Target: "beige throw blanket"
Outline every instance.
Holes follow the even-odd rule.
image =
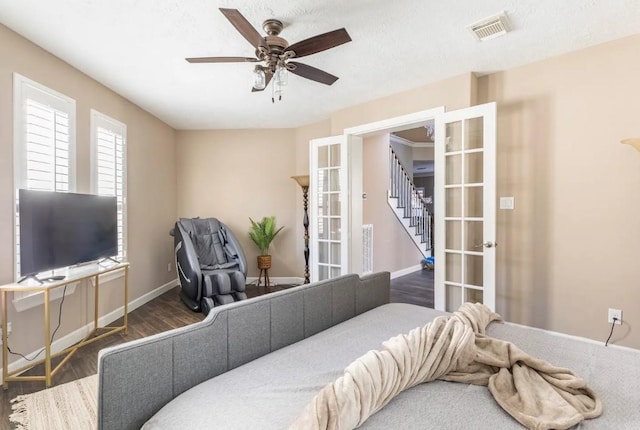
[[[291,426],[290,430],[334,429],[341,430],[357,428],[402,391],[419,384],[437,379],[487,386],[500,406],[528,429],[566,429],[585,419],[594,418],[602,413],[602,402],[589,387],[569,369],[559,368],[528,355],[511,343],[485,336],[485,329],[490,322],[502,319],[482,304],[465,303],[452,316],[438,317],[425,326],[395,337],[383,343],[382,350],[368,352],[348,366],[341,377],[321,390]]]

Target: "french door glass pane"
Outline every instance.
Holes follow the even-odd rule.
[[[318,266],[319,276],[319,280],[325,280],[329,278],[329,267],[324,265],[320,265]]]
[[[462,290],[459,286],[451,285],[446,285],[446,306],[445,310],[448,312],[453,312],[457,310],[462,303]]]
[[[318,217],[328,216],[329,212],[329,195],[325,193],[319,193],[318,198]]]
[[[465,183],[483,183],[483,152],[473,152],[471,153],[465,153],[464,157],[465,159]]]
[[[462,209],[461,205],[462,199],[462,188],[449,188],[445,190],[445,217],[462,217]]]
[[[329,215],[334,216],[340,216],[341,212],[340,201],[340,195],[336,193],[334,193],[329,195],[330,204],[330,208]]]
[[[483,147],[483,124],[484,122],[482,117],[478,117],[465,120],[465,130],[466,134],[465,139],[465,149],[475,149]]]
[[[329,184],[328,190],[331,191],[339,191],[340,189],[339,174],[339,168],[335,168],[333,169],[328,170]]]
[[[341,159],[340,155],[341,149],[341,145],[337,144],[332,144],[334,145],[329,145],[330,157],[331,166],[336,167],[341,165]]]
[[[445,158],[445,185],[458,185],[462,183],[462,155],[447,155]]]
[[[445,253],[446,265],[445,282],[451,282],[461,284],[462,282],[462,258],[460,254],[447,252]]]
[[[446,152],[454,152],[462,150],[462,121],[457,121],[446,124]]]
[[[319,263],[328,264],[329,262],[329,244],[328,242],[320,241],[318,244],[318,261]]]
[[[447,232],[446,237],[445,249],[452,250],[462,250],[462,224],[460,221],[456,221],[447,220],[445,223],[445,227]]]
[[[318,168],[325,168],[329,166],[329,158],[328,147],[324,146],[320,146],[319,148],[318,146]]]
[[[465,257],[465,277],[464,282],[465,286],[470,285],[479,287],[483,286],[483,257],[480,255],[470,255],[468,253]]]
[[[470,217],[475,218],[483,216],[483,187],[466,187],[464,191],[465,196],[464,209],[464,217]]]
[[[331,218],[329,222],[330,222],[330,234],[329,238],[332,240],[340,240],[341,234],[341,222],[340,218]]]
[[[483,292],[482,290],[478,290],[467,288],[465,290],[465,302],[478,303],[483,303]]]
[[[465,231],[466,235],[465,244],[465,250],[475,252],[482,252],[483,248],[482,246],[483,240],[483,223],[476,221],[465,221]]]
[[[330,260],[331,264],[338,265],[342,264],[341,263],[341,244],[339,243],[331,243],[331,256]]]

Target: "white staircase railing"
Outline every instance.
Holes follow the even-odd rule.
[[[393,206],[392,200],[395,202],[394,210],[397,216],[424,256],[426,257],[431,255],[432,245],[432,215],[428,210],[423,198],[417,191],[415,185],[409,176],[395,153],[391,147],[389,147],[390,153],[389,157],[390,165],[390,173],[389,204]]]

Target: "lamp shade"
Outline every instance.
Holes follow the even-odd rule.
[[[623,139],[621,142],[621,143],[626,144],[633,146],[636,150],[640,151],[640,138],[629,138],[627,139]]]
[[[295,180],[301,187],[309,187],[309,182],[310,178],[309,175],[300,175],[298,176],[292,176],[291,178]]]

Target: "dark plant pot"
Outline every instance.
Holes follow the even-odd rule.
[[[271,255],[260,255],[258,256],[257,257],[257,264],[259,269],[262,270],[267,270],[271,268],[271,264],[272,258],[271,260]]]

